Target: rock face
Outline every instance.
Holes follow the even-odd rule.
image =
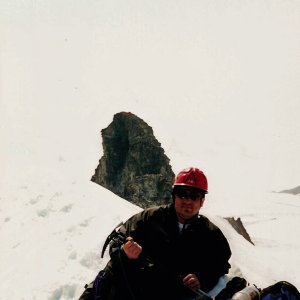
[[[165,155],[161,145],[154,136],[152,128],[140,118],[131,113],[122,112],[114,115],[113,122],[106,128],[101,131],[102,136],[103,154],[91,180],[108,189],[123,198],[143,208],[151,206],[169,203],[172,199],[171,192],[173,183],[175,176],[169,163],[169,158]]]
[[[226,218],[225,218],[237,232],[241,235],[248,241],[252,244],[254,245],[254,244],[251,239],[242,222],[240,218],[234,219],[236,218],[230,217]]]
[[[286,190],[280,191],[280,193],[286,193],[294,195],[300,195],[300,186],[296,187],[295,188]]]

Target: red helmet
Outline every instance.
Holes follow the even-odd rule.
[[[207,179],[203,172],[197,168],[193,168],[192,167],[185,169],[182,171],[176,176],[175,181],[173,185],[173,189],[176,186],[183,186],[195,188],[204,191],[204,193],[208,193],[208,186]]]

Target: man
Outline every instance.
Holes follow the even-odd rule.
[[[228,261],[231,255],[229,244],[219,228],[210,222],[206,217],[199,215],[199,211],[205,202],[205,194],[208,193],[206,176],[197,168],[189,168],[180,172],[176,177],[173,187],[173,204],[146,209],[133,216],[122,225],[118,231],[118,236],[113,239],[110,244],[110,254],[111,258],[105,269],[105,274],[101,283],[102,300],[127,300],[131,299],[148,300],[172,300],[195,299],[195,291],[201,290],[208,293],[217,283],[220,277],[227,273],[230,267]]]

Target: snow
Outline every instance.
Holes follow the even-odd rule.
[[[84,285],[92,280],[108,260],[107,252],[102,260],[100,254],[105,238],[117,224],[141,209],[90,181],[102,153],[100,131],[110,123],[115,113],[129,111],[136,114],[153,127],[154,133],[164,149],[175,173],[188,166],[197,166],[206,173],[209,183],[209,192],[202,212],[220,227],[228,239],[233,252],[231,275],[241,274],[250,282],[264,287],[280,280],[287,280],[300,288],[299,254],[300,197],[275,192],[300,186],[299,95],[299,63],[300,11],[298,2],[231,1],[226,4],[215,1],[165,1],[157,3],[146,1],[84,1],[33,1],[3,0],[0,11],[1,60],[0,105],[1,166],[0,189],[0,299],[76,300],[83,291]],[[223,217],[240,217],[256,246],[251,244],[233,230]]]
[[[80,184],[71,183],[67,184],[60,182],[44,187],[39,185],[38,191],[32,187],[37,185],[35,181],[31,184],[15,190],[15,198],[5,202],[5,206],[1,210],[1,241],[5,241],[2,245],[0,265],[1,265],[1,285],[2,299],[13,297],[17,299],[74,299],[88,278],[92,278],[104,263],[100,258],[100,252],[104,238],[121,219],[127,217],[140,209],[91,182]],[[118,213],[114,210],[119,207],[123,210]],[[18,289],[13,288],[13,284],[18,284]],[[52,189],[58,192],[51,193]]]
[[[90,181],[73,181],[71,177],[59,182],[53,178],[47,183],[43,183],[37,178],[28,179],[27,185],[19,186],[17,182],[10,190],[2,190],[0,215],[1,225],[0,288],[3,299],[77,299],[82,292],[84,284],[91,281],[108,260],[108,252],[102,260],[100,255],[105,238],[118,223],[125,220],[142,209],[122,199],[100,186]],[[280,280],[286,280],[299,287],[299,242],[296,237],[299,226],[299,199],[295,196],[273,193],[264,193],[261,199],[247,199],[247,203],[253,203],[244,207],[228,206],[226,210],[220,210],[217,199],[209,194],[202,212],[221,228],[229,242],[233,253],[231,261],[232,269],[229,276],[243,276],[250,282],[264,287]],[[235,232],[224,218],[227,216],[241,217],[255,245],[255,247]]]

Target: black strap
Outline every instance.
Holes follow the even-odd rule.
[[[126,285],[130,296],[132,300],[135,300],[136,298],[135,293],[134,293],[129,280],[130,280],[126,270],[126,268],[124,264],[122,256],[121,249],[119,249],[118,252],[118,257],[120,264],[123,277],[124,281]]]

